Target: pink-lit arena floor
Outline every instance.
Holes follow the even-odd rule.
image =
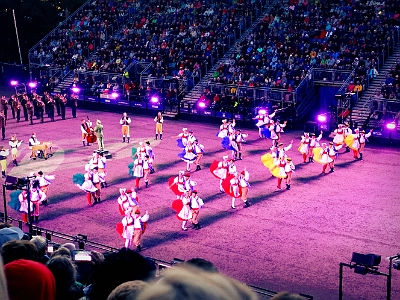
[[[270,140],[259,140],[256,128],[243,131],[249,134],[244,149],[244,159],[236,163],[240,172],[245,166],[250,173],[250,208],[244,209],[238,199],[236,210],[231,209],[229,196],[219,192],[219,183],[209,172],[210,163],[229,153],[221,148],[220,139],[216,137],[218,125],[165,120],[163,141],[154,140],[155,125],[152,117],[132,115],[131,144],[122,143],[119,121],[121,114],[78,110],[78,118],[72,120],[69,109],[67,121],[47,122],[30,126],[25,121],[18,123],[9,119],[6,132],[8,138],[13,132],[24,141],[19,152],[20,167],[12,167],[9,158],[8,175],[20,177],[42,170],[46,174],[54,174],[56,179],[50,188],[49,206],[42,208],[39,226],[72,235],[85,234],[89,240],[116,247],[123,247],[124,243],[115,230],[115,224],[121,220],[117,207],[119,188],[132,188],[135,180],[128,175],[127,165],[132,161],[130,149],[142,141],[150,141],[156,155],[155,164],[156,173],[151,175],[149,188],[144,188],[144,182],[138,192],[141,210],[149,210],[150,218],[142,243],[144,255],[168,261],[174,258],[186,259],[200,257],[210,260],[223,272],[246,283],[277,291],[286,290],[312,295],[317,299],[338,299],[339,262],[350,262],[352,252],[382,254],[381,272],[388,272],[388,257],[400,253],[400,161],[398,148],[367,144],[364,154],[364,161],[354,161],[353,156],[341,149],[334,174],[320,175],[322,166],[316,163],[303,164],[297,148],[302,132],[287,130],[282,139],[285,145],[294,139],[294,148],[288,152],[296,166],[290,191],[276,189],[276,180],[262,164],[260,158],[270,146]],[[200,197],[204,199],[205,205],[200,214],[201,230],[181,231],[181,225],[170,206],[175,197],[167,186],[167,180],[185,168],[185,163],[177,157],[179,150],[174,137],[181,132],[182,127],[188,127],[206,148],[201,171],[192,172],[191,178],[196,182]],[[88,115],[94,121],[99,118],[104,125],[105,147],[114,155],[107,163],[109,188],[104,189],[101,203],[89,208],[84,193],[72,184],[72,174],[84,172],[84,167],[96,146],[82,147],[79,121]],[[344,269],[344,299],[386,299],[386,277],[354,274],[352,270]],[[34,130],[40,141],[53,141],[55,154],[48,160],[29,161],[28,138]],[[400,299],[400,271],[393,270],[392,299]],[[19,214],[9,208],[9,215],[19,219]]]

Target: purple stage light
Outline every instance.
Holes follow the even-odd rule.
[[[10,84],[13,86],[14,86],[18,85],[18,81],[14,80],[11,80]]]
[[[152,96],[154,97],[151,97],[150,101],[153,103],[158,103],[159,101],[158,97]]]
[[[114,92],[110,95],[114,98],[116,98],[120,95],[118,93]]]
[[[320,114],[322,115],[319,115],[317,116],[317,120],[322,123],[327,121],[327,119],[326,115]]]
[[[29,82],[28,85],[30,88],[36,88],[37,84],[36,82]]]
[[[199,102],[198,105],[199,108],[205,108],[206,106],[207,105],[203,102]]]
[[[265,115],[267,113],[265,109],[260,109],[258,112],[259,115]]]
[[[73,87],[72,90],[74,93],[79,93],[80,89],[77,87]]]
[[[386,128],[390,130],[394,130],[396,128],[396,124],[393,122],[389,123],[386,125]]]

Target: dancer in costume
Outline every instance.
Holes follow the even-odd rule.
[[[345,136],[343,135],[345,134],[344,129],[342,124],[338,124],[338,128],[334,130],[334,137],[333,142],[336,148],[343,145]]]
[[[358,151],[360,158],[358,159],[363,160],[363,152],[365,145],[366,142],[368,138],[372,135],[373,129],[370,129],[369,133],[366,134],[364,129],[360,133],[359,141],[360,145]]]
[[[287,124],[287,120],[286,122],[285,120],[283,124],[281,124],[279,119],[278,119],[275,124],[274,132],[275,132],[278,138],[277,137],[276,143],[279,144],[280,142],[281,135],[284,131],[283,128],[285,128]]]
[[[198,184],[195,181],[191,180],[190,175],[190,173],[189,172],[185,172],[184,175],[184,187],[183,187],[186,191],[188,190],[193,191],[195,186]]]
[[[333,160],[329,157],[328,152],[328,147],[326,143],[322,143],[321,146],[322,147],[315,147],[317,148],[313,149],[314,155],[313,160],[323,165],[322,172],[320,173],[325,175],[328,164]]]
[[[54,175],[43,175],[45,174],[41,171],[40,170],[37,174],[36,180],[38,180],[40,188],[41,191],[45,193],[46,197],[47,198],[43,201],[43,205],[47,206],[48,202],[48,199],[49,187],[52,183],[52,180],[56,179]]]
[[[191,166],[194,162],[196,160],[196,156],[194,146],[191,142],[188,142],[185,148],[182,152],[178,154],[178,157],[182,159],[182,160],[186,162],[186,171],[190,172],[191,168]]]
[[[305,132],[303,136],[301,136],[301,140],[300,145],[298,149],[299,151],[302,155],[303,159],[303,163],[306,163],[307,156],[309,152],[310,148],[310,140],[309,133],[307,133]],[[309,161],[310,163],[310,160]]]
[[[190,220],[193,226],[193,229],[197,230],[201,229],[201,227],[198,220],[199,216],[200,209],[203,207],[204,203],[202,199],[198,196],[198,192],[195,190],[194,189],[191,193],[190,200],[190,205],[192,216],[191,220]]]
[[[98,171],[100,179],[100,182],[101,188],[108,187],[108,184],[106,180],[107,171],[106,170],[107,158],[105,157],[103,152],[100,152],[98,155]]]
[[[235,154],[235,160],[237,159],[242,160],[243,143],[245,142],[245,138],[249,136],[248,135],[243,133],[242,132],[239,128],[237,131],[236,129],[236,136],[235,138],[237,146],[238,151]],[[237,156],[238,153],[238,158]]]
[[[220,138],[223,138],[228,136],[228,126],[227,119],[223,119],[219,129],[219,133],[216,135]]]
[[[92,181],[92,172],[90,171],[90,167],[88,163],[86,166],[85,164],[85,169],[86,173],[83,176],[83,181],[82,183],[78,182],[81,180],[74,180],[75,185],[79,187],[82,190],[86,192],[87,202],[89,206],[93,206],[92,201],[92,197],[95,198],[95,192],[97,189],[94,185]],[[80,174],[75,174],[74,177],[79,177]]]
[[[11,146],[11,151],[13,164],[14,166],[18,166],[17,158],[18,156],[18,147],[20,147],[22,142],[17,139],[16,135],[12,135],[10,140],[9,142],[10,148]]]
[[[151,166],[153,162],[153,159],[147,155],[146,155],[143,161],[143,176],[145,183],[145,187],[148,188],[149,184],[149,176],[151,173]]]
[[[191,191],[186,191],[181,197],[182,205],[183,205],[177,216],[178,219],[182,221],[182,227],[181,227],[183,231],[187,231],[189,229],[186,227],[188,220],[192,219],[192,212],[190,206],[191,201],[190,196]]]
[[[189,133],[187,128],[183,128],[182,130],[183,132],[178,135],[179,139],[177,140],[177,144],[179,148],[185,148],[187,146]]]
[[[250,207],[250,203],[248,200],[248,193],[250,185],[249,182],[249,173],[245,167],[244,169],[240,174],[238,180],[239,180],[239,184],[241,191],[241,197],[244,203],[244,208],[246,208]]]
[[[89,163],[89,168],[92,169],[99,166],[99,154],[96,152],[95,152],[92,154],[92,158],[90,159],[88,165]]]
[[[32,202],[34,210],[33,208],[33,211],[34,221],[37,222],[39,221],[39,207],[41,203],[46,200],[46,196],[45,193],[40,190],[39,182],[36,180],[34,181],[33,181],[30,192],[30,201]]]
[[[319,147],[319,141],[320,141],[322,137],[323,131],[321,130],[320,134],[316,139],[316,135],[313,133],[311,134],[311,138],[309,144],[308,150],[308,154],[309,162],[314,162],[313,156],[314,151],[313,150],[317,147]]]
[[[283,143],[279,143],[278,146],[277,151],[276,149],[277,155],[276,153],[277,158],[287,157],[287,156],[286,152],[290,150],[291,149],[293,144],[293,139],[288,146],[284,147],[283,148]]]
[[[22,214],[22,220],[24,223],[28,223],[28,200],[27,196],[28,196],[27,188],[26,187],[22,189],[22,190],[18,197],[20,204],[19,212],[23,213]],[[34,209],[33,204],[34,203],[30,201],[30,209],[29,209],[31,216],[32,214]]]
[[[275,174],[273,174],[274,176],[278,178],[277,188],[281,190],[282,190],[281,183],[282,185],[282,180],[287,178],[287,175],[285,171],[286,163],[286,157],[284,156],[280,157],[277,157],[275,160],[275,164],[278,168],[278,169]]]
[[[0,163],[2,171],[2,178],[5,178],[6,176],[7,158],[7,157],[9,154],[9,150],[4,148],[4,146],[0,146]]]
[[[137,252],[142,250],[140,243],[142,235],[144,232],[145,223],[148,221],[149,217],[147,210],[145,215],[141,216],[135,213],[133,213],[131,209],[127,209],[125,217],[121,221],[123,228],[122,237],[125,238],[125,248],[131,248],[132,243],[136,246]]]
[[[169,187],[173,193],[177,196],[177,199],[180,199],[180,195],[181,197],[185,191],[184,185],[185,187],[184,176],[185,171],[179,171],[178,176],[174,177],[171,177],[168,181]]]
[[[163,130],[163,117],[161,112],[158,112],[157,116],[154,118],[154,122],[156,122],[156,131],[155,140],[159,139],[158,138],[158,133],[160,136],[160,140],[162,140]]]
[[[194,153],[196,154],[196,158],[194,162],[196,165],[196,171],[197,171],[201,170],[200,163],[201,160],[203,156],[204,152],[204,146],[198,142],[198,141],[196,138],[194,145]]]
[[[136,177],[135,181],[135,185],[136,189],[139,189],[140,187],[140,179],[144,177],[144,160],[140,154],[138,152],[134,161],[134,169],[133,176]]]
[[[228,161],[228,174],[231,175],[232,175],[237,172],[237,169],[235,164],[235,160],[233,159],[232,159]]]
[[[122,118],[120,119],[120,123],[122,126],[122,138],[123,136],[122,142],[124,143],[126,139],[127,143],[131,142],[130,141],[130,127],[131,119],[128,117],[126,112],[124,112]]]
[[[231,207],[233,209],[237,208],[235,206],[235,202],[236,198],[240,198],[241,196],[239,182],[239,176],[237,172],[236,171],[233,175],[233,177],[229,180],[230,186],[230,193],[226,192],[228,193],[228,195],[232,196],[232,200]]]
[[[124,216],[127,210],[130,209],[131,209],[134,214],[138,208],[138,203],[134,197],[133,199],[131,195],[127,193],[126,189],[121,188],[120,190],[119,188],[120,195],[118,198],[117,203],[118,201],[118,206],[120,214]],[[132,191],[132,195],[134,193],[135,198],[136,196],[136,192]]]
[[[139,142],[139,148],[138,146],[136,155],[139,156],[140,156],[141,159],[145,159],[144,158],[147,152],[146,149],[146,147],[143,142]]]
[[[147,226],[146,225],[149,219],[149,215],[147,209],[145,213],[143,216],[140,216],[140,212],[136,211],[132,216],[134,220],[134,228],[133,239],[133,243],[136,247],[136,248],[139,253],[142,249],[141,244],[141,239],[144,233]]]
[[[193,130],[189,130],[188,141],[189,142],[193,144],[194,144],[194,143],[196,139],[196,138],[193,133]]]
[[[347,122],[345,122],[343,130],[344,130],[344,139],[351,134],[352,134],[352,130],[349,126],[349,123]],[[346,145],[346,151],[344,152],[350,152],[350,147]]]
[[[258,116],[257,116],[252,120],[257,120],[256,126],[259,128],[259,137],[262,138],[270,138],[270,133],[269,128],[271,124],[272,119],[275,117],[276,111],[276,110],[271,114],[269,116],[266,110],[260,110]]]
[[[92,180],[93,184],[96,188],[97,189],[94,194],[94,204],[99,203],[101,200],[101,177],[98,171],[98,167],[94,167],[92,170]]]
[[[353,155],[354,159],[358,159],[362,161],[363,157],[362,153],[365,145],[366,139],[370,137],[372,134],[372,128],[368,134],[365,134],[365,130],[360,131],[357,127],[354,131],[354,134],[351,134],[346,137],[345,142],[348,147],[353,150]]]
[[[293,163],[291,158],[289,157],[286,158],[285,170],[286,176],[285,180],[286,186],[286,190],[290,190],[291,185],[292,173],[293,173],[295,169],[295,165]]]
[[[228,136],[222,138],[221,144],[224,149],[232,151],[231,152],[231,158],[234,159],[237,157],[238,150],[238,146],[236,142],[236,137],[235,133],[228,133]]]
[[[334,165],[338,152],[338,151],[342,146],[343,144],[339,146],[334,146],[334,143],[332,142],[330,142],[328,148],[328,154],[331,160],[331,162],[329,164],[330,169],[330,173],[334,172]]]
[[[276,158],[277,156],[277,152],[276,147],[271,147],[269,152],[261,156],[261,161],[265,167],[267,167],[270,171],[273,176],[275,176],[273,172],[273,170],[278,169],[275,163]]]
[[[228,163],[228,156],[223,156],[223,160],[222,161],[218,161],[216,160],[212,163],[210,167],[210,171],[214,176],[220,180],[220,191],[223,192],[224,192],[222,185],[223,180],[226,178],[229,166]]]
[[[236,130],[235,129],[236,123],[235,119],[232,119],[232,122],[231,119],[228,123],[228,134],[232,133],[234,134]]]

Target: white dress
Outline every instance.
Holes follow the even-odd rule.
[[[178,212],[178,217],[182,220],[188,220],[192,218],[192,213],[189,205],[190,203],[190,198],[184,197],[182,197],[183,207],[179,213]]]

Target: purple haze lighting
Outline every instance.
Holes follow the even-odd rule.
[[[267,113],[265,109],[261,109],[258,111],[259,115],[265,115]]]
[[[326,115],[318,115],[317,118],[318,121],[321,122],[326,122],[327,120],[327,119]]]
[[[151,97],[150,101],[153,103],[158,103],[159,101],[160,100],[156,97],[155,96]]]
[[[10,84],[13,86],[16,86],[18,83],[19,82],[15,80],[11,80]]]
[[[396,125],[393,121],[392,123],[388,123],[386,126],[386,128],[390,130],[394,130],[396,127]]]
[[[36,82],[29,82],[28,85],[30,88],[36,88],[37,84]]]
[[[116,98],[120,95],[118,93],[114,92],[110,95],[114,98]]]
[[[76,87],[73,87],[72,90],[74,93],[79,93],[80,89]]]
[[[198,105],[199,108],[205,108],[206,106],[207,105],[203,102],[199,102]]]

